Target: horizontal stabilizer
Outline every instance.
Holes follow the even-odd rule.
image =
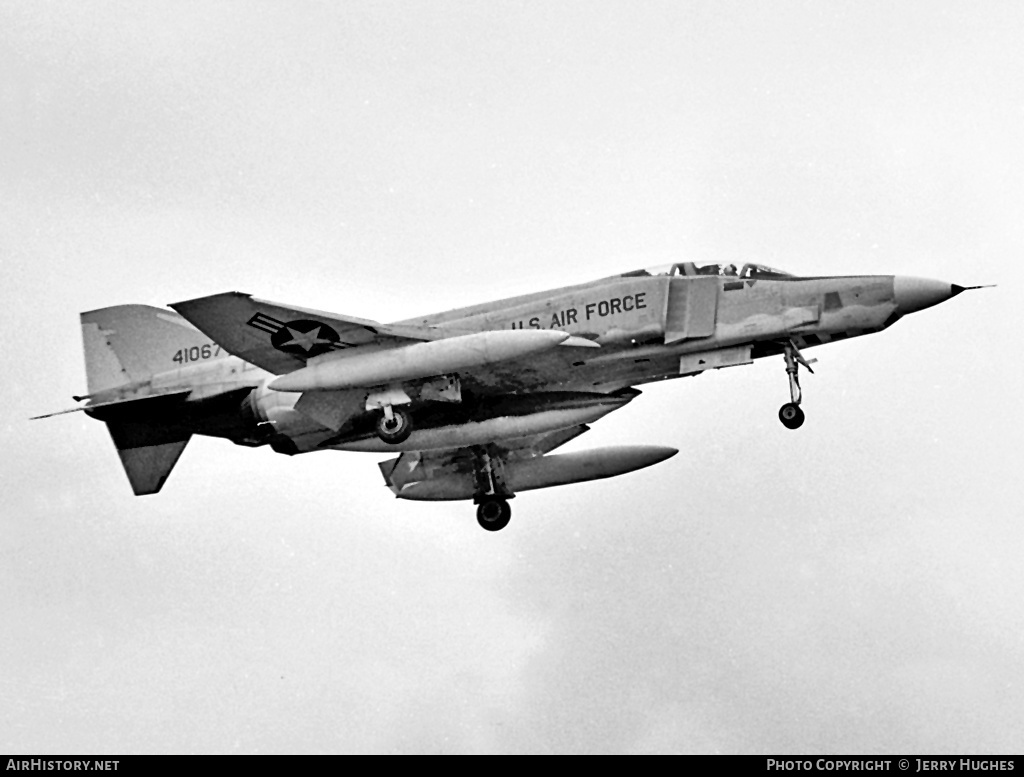
[[[152,403],[156,400],[172,397],[183,399],[192,393],[192,388],[169,391],[137,397],[127,397],[107,401],[95,402],[77,407],[33,417],[28,420],[38,420],[64,414],[92,410],[103,410],[107,408],[128,408],[137,409],[142,406],[137,403]]]
[[[135,494],[140,495],[156,493],[160,490],[192,435],[192,429],[186,420],[161,403],[148,400],[134,400],[100,410],[99,417],[105,421]],[[173,395],[162,397],[172,403],[177,399]]]
[[[118,453],[135,495],[145,495],[159,492],[188,442],[187,438],[181,441],[131,448],[119,449]]]

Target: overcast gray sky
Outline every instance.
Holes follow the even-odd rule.
[[[1024,252],[1024,7],[1018,2],[165,2],[0,2],[0,320],[5,380],[0,517],[0,750],[24,752],[1019,752],[1024,744],[1024,579],[1022,553],[1020,260]],[[103,425],[78,414],[28,423],[29,416],[66,407],[85,389],[78,312],[131,301],[157,305],[228,290],[385,321],[680,260],[771,263],[803,274],[893,273],[999,285],[912,316],[885,333],[816,349],[816,375],[804,378],[806,425],[788,432],[775,416],[788,394],[781,359],[653,387],[573,445],[674,444],[682,453],[662,465],[617,479],[520,495],[510,527],[494,536],[478,529],[471,505],[398,503],[382,484],[373,454],[326,453],[290,458],[196,438],[158,496],[134,498]]]

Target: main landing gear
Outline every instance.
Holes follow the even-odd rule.
[[[508,502],[515,495],[505,482],[504,473],[504,461],[500,456],[492,455],[483,447],[475,449],[475,469],[476,491],[474,502],[477,506],[477,520],[481,527],[488,531],[495,532],[507,526],[511,517],[511,509]]]
[[[376,424],[376,434],[383,442],[393,445],[399,444],[407,440],[411,433],[413,426],[411,416],[408,411],[385,404],[382,408],[383,413],[378,418]]]
[[[480,526],[489,531],[499,531],[509,524],[511,516],[511,508],[506,498],[492,495],[481,497],[477,510],[477,519]]]
[[[791,402],[782,406],[779,411],[779,418],[783,425],[790,429],[797,429],[802,425],[805,419],[805,415],[799,406],[802,400],[802,394],[798,377],[799,366],[803,364],[813,375],[813,370],[810,365],[816,360],[809,361],[805,359],[793,341],[789,340],[784,347],[784,354],[786,362],[786,372],[788,373],[791,398]]]

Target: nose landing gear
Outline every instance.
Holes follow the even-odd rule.
[[[793,340],[788,340],[784,347],[784,354],[786,362],[786,371],[789,377],[791,401],[780,408],[779,418],[783,425],[790,429],[797,429],[802,425],[805,419],[805,415],[799,406],[802,400],[802,394],[798,377],[799,366],[804,365],[812,375],[813,371],[810,365],[817,359],[806,360],[797,347]]]

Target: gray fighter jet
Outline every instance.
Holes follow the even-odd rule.
[[[494,532],[510,521],[509,501],[517,492],[619,475],[663,461],[678,451],[669,447],[625,446],[554,455],[550,452],[587,431],[588,425],[637,398],[639,384],[751,363],[760,357],[784,358],[791,400],[778,411],[781,422],[791,430],[804,423],[799,371],[813,363],[802,354],[809,347],[884,330],[905,315],[951,299],[966,288],[937,280],[898,276],[801,277],[760,265],[698,265],[686,262],[389,324],[279,304],[232,291],[170,305],[177,312],[140,305],[117,306],[81,314],[89,394],[75,398],[87,414],[106,422],[135,494],[158,493],[192,434],[222,437],[244,446],[268,446],[284,455],[335,450],[401,454],[379,464],[384,480],[398,498],[414,500],[474,500],[480,525]]]

